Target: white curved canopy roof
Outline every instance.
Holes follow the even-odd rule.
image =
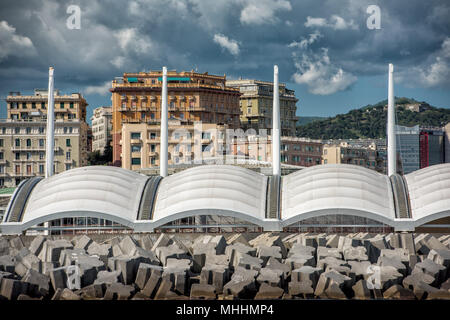
[[[40,223],[60,218],[89,216],[111,220],[139,231],[150,231],[173,220],[196,215],[220,215],[233,217],[256,224],[270,230],[279,230],[298,221],[322,215],[343,214],[361,216],[387,224],[399,229],[411,231],[415,227],[436,219],[450,215],[450,164],[436,165],[416,171],[405,176],[411,206],[412,218],[396,219],[392,188],[389,177],[359,166],[343,165],[321,165],[310,167],[283,177],[281,184],[281,219],[266,219],[267,193],[270,189],[267,176],[242,167],[223,165],[207,165],[190,168],[162,179],[157,190],[154,205],[146,208],[152,213],[151,220],[137,219],[142,195],[149,177],[122,168],[102,166],[83,167],[69,170],[38,182],[29,196],[20,222],[2,222],[1,232],[20,232]]]
[[[282,184],[282,201],[281,218],[285,226],[295,222],[315,216],[334,214],[348,214],[361,216],[389,224],[395,217],[395,212],[390,182],[388,177],[377,172],[360,166],[343,164],[329,164],[310,167],[283,177]]]
[[[158,191],[155,208],[153,215],[153,221],[158,221],[158,225],[186,216],[191,216],[195,214],[213,214],[234,216],[243,220],[256,223],[262,221],[265,217],[265,208],[267,179],[265,175],[241,167],[222,165],[205,165],[185,170],[164,178],[161,182]]]
[[[28,200],[21,222],[25,224],[43,219],[48,220],[52,217],[59,218],[72,215],[76,212],[77,216],[86,215],[98,217],[102,216],[106,219],[112,220],[129,226],[136,218],[143,189],[148,177],[131,171],[109,166],[89,166],[69,170],[40,181],[33,190]]]
[[[412,215],[413,219],[417,221],[416,225],[420,225],[424,223],[450,215],[450,164],[441,164],[439,165],[435,165],[421,169],[405,175],[407,186],[409,193]]]

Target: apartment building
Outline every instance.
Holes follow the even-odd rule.
[[[240,114],[239,99],[240,93],[238,89],[226,87],[226,76],[211,75],[207,73],[167,71],[168,89],[168,105],[169,119],[180,121],[184,125],[191,125],[197,121],[207,124],[225,125],[231,128],[240,128]],[[122,139],[122,129],[125,124],[138,124],[159,125],[161,110],[162,70],[136,73],[124,73],[122,77],[113,80],[111,89],[112,95],[112,130],[113,152],[113,165],[121,166],[121,155],[127,139]]]
[[[292,165],[303,166],[307,167],[323,163],[322,162],[322,151],[323,145],[320,140],[315,140],[306,138],[302,138],[283,136],[281,139],[281,163]],[[233,150],[232,154],[245,157],[246,159],[257,160],[263,162],[272,162],[272,151],[271,136],[267,136],[265,137],[260,135],[258,136],[251,136],[244,138],[235,138],[233,145]]]
[[[385,171],[383,159],[378,155],[377,146],[374,142],[368,146],[358,145],[352,145],[345,141],[338,144],[325,144],[323,147],[323,164],[350,164],[362,166],[371,169],[375,170],[381,173]]]
[[[22,95],[18,92],[10,93],[7,97],[7,119],[0,120],[0,187],[13,187],[18,185],[21,180],[34,176],[45,176],[46,121],[48,96],[46,91],[37,89],[33,95]],[[87,104],[84,98],[78,93],[67,95],[61,95],[57,89],[55,95],[55,155],[54,172],[58,173],[76,167],[87,165],[87,134],[88,126],[85,121]]]
[[[267,129],[269,134],[272,128],[273,82],[269,82],[250,79],[244,80],[226,80],[226,86],[239,89],[241,93],[240,100],[241,115],[240,119],[244,130],[255,129],[257,134],[259,129]],[[296,128],[296,124],[298,120],[296,113],[297,108],[295,104],[299,101],[295,96],[295,91],[286,88],[286,84],[280,83],[279,86],[280,112],[282,136],[295,136]]]
[[[97,108],[93,110],[93,116],[91,117],[92,129],[92,151],[99,151],[103,153],[105,147],[110,143],[112,138],[111,134],[112,126],[112,107],[107,107],[103,106]]]
[[[225,141],[227,125],[220,125],[203,123],[201,124],[187,124],[179,120],[169,120],[168,133],[168,165],[192,164],[205,159],[211,158],[223,153],[225,146]],[[122,164],[122,168],[133,170],[149,168],[159,167],[160,163],[160,128],[159,124],[138,123],[125,123],[122,125],[121,144],[122,150],[121,154]]]
[[[6,99],[7,105],[7,119],[16,120],[27,120],[46,115],[48,96],[47,90],[43,89],[34,89],[34,95],[23,95],[19,92],[10,92]],[[64,121],[69,120],[73,120],[86,121],[86,108],[88,104],[80,93],[73,93],[69,95],[61,94],[59,90],[54,90],[54,104],[55,120],[60,120]]]

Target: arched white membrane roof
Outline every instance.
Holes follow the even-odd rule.
[[[262,174],[241,167],[222,165],[205,165],[185,170],[164,178],[161,182],[158,190],[153,217],[155,227],[180,218],[197,215],[213,214],[231,216],[260,225],[265,216],[267,177]]]
[[[438,165],[435,165],[421,169],[405,175],[410,201],[412,217],[415,221],[415,225],[418,226],[437,219],[450,216],[450,164],[442,164]]]
[[[283,177],[282,184],[282,195],[281,218],[284,226],[315,216],[338,214],[354,215],[368,218],[391,225],[395,218],[395,211],[391,186],[388,177],[377,172],[360,166],[344,164],[330,164],[326,165],[319,165],[298,171]]]
[[[126,169],[108,166],[89,166],[69,170],[40,181],[32,191],[23,214],[22,223],[29,226],[54,219],[66,217],[81,216],[88,216],[108,219],[130,227],[135,220],[138,212],[142,192],[148,177]]]

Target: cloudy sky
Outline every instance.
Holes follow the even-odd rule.
[[[390,61],[395,64],[396,96],[411,97],[441,107],[450,107],[450,2],[445,0],[410,0],[406,1],[350,0],[147,0],[120,1],[114,0],[2,0],[0,4],[0,96],[3,100],[9,91],[31,92],[35,88],[46,88],[49,65],[55,67],[55,86],[64,92],[82,92],[90,104],[88,115],[97,106],[110,104],[109,81],[125,72],[134,72],[159,69],[165,65],[170,69],[207,71],[214,74],[225,74],[230,78],[254,78],[271,81],[273,64],[279,64],[281,80],[295,91],[299,99],[297,115],[329,116],[387,98],[387,66]],[[71,4],[81,8],[80,29],[71,29],[66,25],[76,22],[67,11]],[[380,29],[368,29],[376,22],[369,5],[376,5],[380,10]],[[6,105],[2,99],[0,116],[4,116]]]

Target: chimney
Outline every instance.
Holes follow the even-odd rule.
[[[396,145],[396,135],[395,128],[396,130],[395,117],[395,107],[394,92],[393,73],[394,69],[393,64],[389,64],[388,85],[388,100],[387,131],[387,145],[388,153],[387,157],[388,163],[388,177],[397,173],[397,168]]]
[[[163,66],[163,80],[162,89],[161,96],[162,94],[161,117],[161,123],[160,130],[161,128],[160,137],[160,176],[165,177],[168,175],[168,119],[167,90],[167,68]]]
[[[54,71],[53,67],[50,67],[49,70],[48,99],[47,124],[46,145],[46,170],[45,177],[47,178],[53,175],[54,153],[54,96],[53,92],[54,82],[53,75]]]
[[[278,66],[274,64],[274,76],[273,99],[273,106],[272,129],[272,162],[273,176],[281,177],[280,160],[280,118],[279,95],[278,72]]]

